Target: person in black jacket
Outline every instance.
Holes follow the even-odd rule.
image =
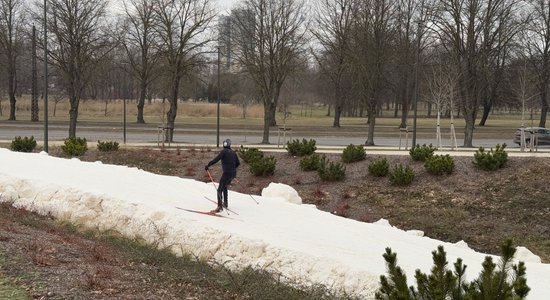
[[[236,176],[237,167],[239,167],[240,163],[238,156],[231,148],[231,139],[227,139],[223,141],[223,148],[217,156],[205,166],[205,170],[208,170],[210,166],[216,163],[221,160],[223,173],[222,174],[217,191],[217,195],[218,207],[212,212],[219,212],[223,210],[223,207],[228,208],[228,191],[227,187]]]

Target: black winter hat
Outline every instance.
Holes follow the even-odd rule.
[[[231,146],[231,140],[229,139],[227,139],[223,141],[223,147],[226,148],[230,148]]]

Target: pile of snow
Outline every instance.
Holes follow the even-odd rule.
[[[6,149],[0,149],[0,200],[23,208],[102,230],[116,230],[130,237],[140,237],[152,243],[157,242],[162,246],[171,246],[174,252],[188,252],[201,258],[214,260],[234,269],[252,266],[278,272],[286,277],[304,284],[317,283],[372,298],[379,285],[379,276],[387,271],[382,255],[388,246],[398,255],[398,263],[406,271],[411,285],[416,268],[428,273],[432,265],[431,252],[440,245],[444,246],[451,263],[459,257],[468,265],[467,280],[477,278],[486,255],[464,247],[408,233],[396,228],[381,220],[378,225],[359,222],[320,211],[310,205],[297,205],[289,196],[289,188],[279,185],[272,185],[260,196],[255,195],[258,205],[249,195],[229,191],[229,208],[236,212],[221,218],[198,214],[178,209],[182,208],[207,211],[215,206],[206,197],[215,198],[216,193],[214,185],[189,179],[152,174],[139,169],[51,157],[45,154],[14,153]],[[527,280],[531,288],[530,299],[547,299],[550,294],[550,265],[527,261]]]
[[[520,261],[537,263],[541,263],[542,261],[540,257],[534,254],[528,249],[526,247],[518,246],[520,247],[516,247],[516,252],[514,256],[515,261]]]
[[[280,198],[290,203],[298,204],[302,204],[302,199],[294,188],[285,184],[279,183],[270,183],[267,187],[262,190],[262,196],[265,197]]]

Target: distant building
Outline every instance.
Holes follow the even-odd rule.
[[[228,16],[222,16],[219,18],[218,25],[219,27],[218,44],[221,48],[221,65],[225,66],[225,72],[231,71],[232,61],[232,15]]]
[[[229,72],[234,73],[240,70],[236,57],[238,55],[244,41],[248,40],[253,41],[255,20],[253,14],[247,10],[241,9],[232,9],[230,15],[226,16],[221,16],[218,21],[218,43],[221,48],[221,62],[225,68],[225,72]],[[252,41],[248,46],[248,50],[253,49]]]

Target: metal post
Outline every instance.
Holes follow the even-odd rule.
[[[217,74],[217,79],[218,83],[217,92],[217,132],[216,147],[219,148],[220,142],[220,57],[221,55],[220,50],[220,46],[218,46],[218,54],[217,69],[218,67]]]
[[[418,75],[420,56],[421,38],[421,34],[422,20],[418,21],[417,41],[416,58],[415,67],[415,71],[414,80],[415,84],[413,104],[414,113],[413,124],[413,128],[412,147],[414,148],[417,144],[416,140],[417,132],[417,114],[418,92]],[[422,18],[422,14],[420,17]]]
[[[126,97],[124,97],[123,102],[123,144],[126,144]]]
[[[46,0],[44,0],[44,85],[43,89],[44,99],[44,147],[43,151],[48,152],[48,73],[47,50],[47,20],[46,22],[47,9]]]

